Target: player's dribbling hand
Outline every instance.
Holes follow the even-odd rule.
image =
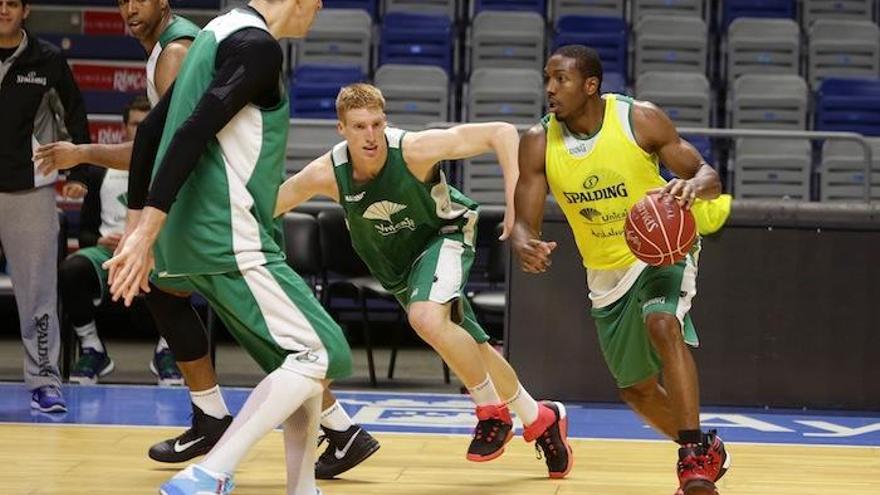
[[[152,242],[147,241],[139,230],[135,229],[132,233],[121,240],[113,257],[102,265],[112,273],[112,278],[108,276],[111,296],[113,301],[123,300],[125,306],[130,306],[134,298],[141,292],[150,292],[149,281],[149,275],[153,268],[154,262],[152,247]]]
[[[530,238],[524,242],[513,245],[519,257],[522,270],[529,273],[544,273],[551,265],[550,255],[557,246],[557,243],[553,241],[543,241],[538,239]]]
[[[46,175],[55,171],[70,169],[82,162],[78,152],[79,148],[75,144],[64,141],[60,141],[39,146],[34,152],[33,160],[37,165],[37,169],[41,174]]]
[[[662,188],[653,189],[646,192],[649,194],[658,193],[668,198],[674,198],[678,201],[679,205],[685,209],[690,209],[696,199],[696,189],[690,181],[677,178],[674,178]]]

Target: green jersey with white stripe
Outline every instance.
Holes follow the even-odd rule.
[[[209,143],[193,171],[180,190],[156,244],[155,252],[156,272],[161,277],[241,271],[285,258],[278,237],[279,227],[273,218],[277,194],[284,175],[283,167],[289,126],[287,91],[281,89],[281,103],[271,108],[262,108],[251,103],[242,108]],[[244,9],[236,9],[211,21],[195,39],[177,77],[153,171],[154,178],[176,131],[190,115],[214,76],[218,45],[231,34],[246,28],[268,29],[264,21],[255,14]]]
[[[339,200],[344,209],[354,248],[380,283],[388,290],[395,293],[404,289],[412,265],[428,246],[431,240],[440,235],[462,232],[466,244],[473,245],[478,204],[447,184],[442,170],[438,170],[437,179],[423,183],[411,173],[403,157],[402,142],[405,131],[387,127],[385,134],[388,150],[388,156],[379,174],[368,183],[358,183],[353,178],[353,169],[346,141],[336,145],[331,154],[339,195]]]

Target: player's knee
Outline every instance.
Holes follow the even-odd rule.
[[[58,281],[62,291],[76,290],[81,283],[80,277],[85,273],[91,268],[89,260],[82,256],[69,256],[63,261],[59,268],[58,275]]]
[[[646,323],[650,339],[653,344],[661,353],[665,349],[670,349],[683,344],[680,324],[676,316],[665,313],[653,313],[647,316]]]
[[[650,389],[645,386],[637,385],[619,389],[619,396],[623,402],[630,405],[642,403],[650,397],[651,393]]]
[[[433,342],[437,337],[443,326],[442,316],[430,306],[422,304],[414,304],[409,308],[408,315],[408,321],[410,325],[422,339],[429,343]]]

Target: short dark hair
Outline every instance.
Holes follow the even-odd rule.
[[[151,109],[151,105],[146,95],[141,94],[136,96],[123,110],[123,121],[126,125],[129,121],[130,113],[132,110],[145,112],[149,112]]]
[[[603,71],[601,61],[597,52],[593,49],[583,45],[565,45],[556,49],[553,54],[568,58],[573,58],[576,62],[576,67],[584,78],[593,77],[598,78],[600,88],[601,87],[603,76]]]
[[[20,0],[21,3],[23,7],[28,5],[30,0]]]

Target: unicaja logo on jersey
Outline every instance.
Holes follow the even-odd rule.
[[[384,200],[372,204],[366,209],[363,215],[364,218],[379,221],[373,225],[381,235],[386,236],[394,234],[403,229],[415,230],[415,223],[411,218],[407,217],[400,221],[396,222],[392,219],[392,215],[405,209],[408,206]]]

